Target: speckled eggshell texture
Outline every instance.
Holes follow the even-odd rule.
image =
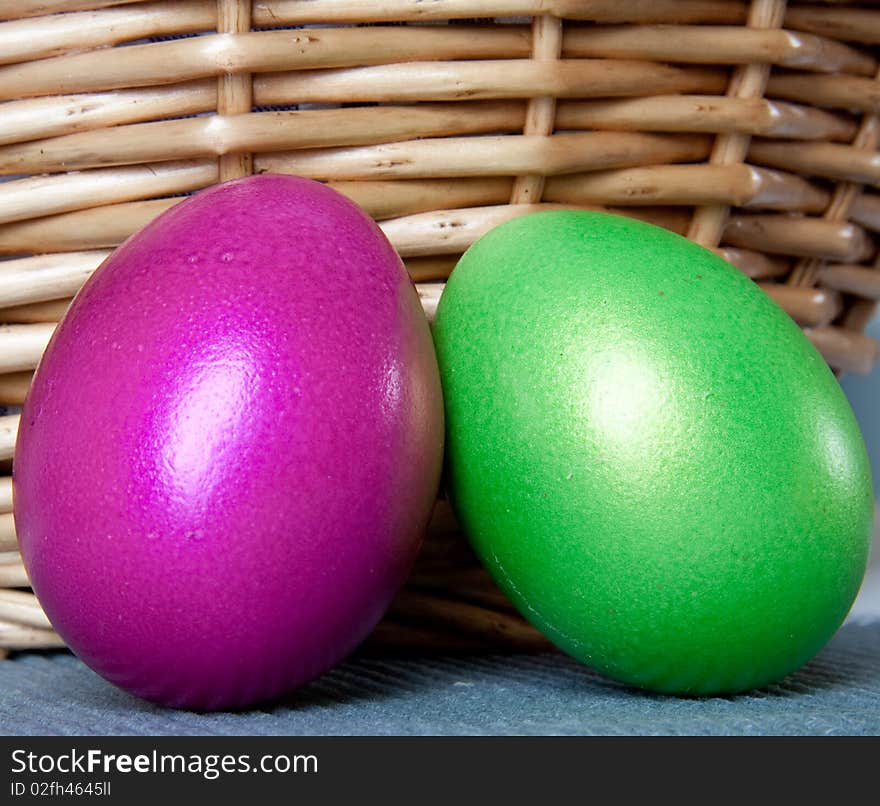
[[[439,304],[434,333],[446,401],[448,488],[460,520],[495,579],[529,619],[569,654],[622,681],[666,692],[705,694],[742,691],[777,680],[812,657],[841,624],[858,590],[866,566],[873,508],[866,452],[850,407],[827,365],[794,323],[755,284],[712,253],[672,233],[631,219],[590,212],[556,211],[522,217],[494,229],[475,244],[456,266]]]
[[[215,186],[172,208],[116,250],[81,290],[47,349],[24,407],[14,462],[15,518],[25,564],[36,592],[55,628],[81,658],[105,678],[143,697],[174,706],[204,709],[237,707],[272,698],[312,680],[356,647],[375,626],[412,565],[436,495],[442,458],[443,416],[439,379],[428,326],[402,263],[378,227],[348,199],[314,181],[266,174]]]

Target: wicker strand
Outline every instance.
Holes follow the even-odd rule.
[[[12,478],[7,476],[5,477],[0,477],[0,512],[6,513],[12,511]]]
[[[871,114],[880,112],[880,88],[877,81],[871,78],[840,74],[822,75],[814,75],[797,72],[772,74],[767,83],[767,94],[774,98],[834,109],[855,110]]]
[[[84,10],[98,9],[135,3],[140,0],[0,0],[0,19],[16,19],[34,17],[42,15]]]
[[[635,3],[618,0],[593,0],[586,4],[580,0],[434,0],[429,5],[422,0],[382,0],[378,3],[359,0],[323,0],[319,2],[304,2],[300,0],[263,0],[254,9],[254,22],[256,26],[293,25],[318,22],[382,22],[406,20],[423,21],[481,17],[551,15],[608,23],[690,23],[741,24],[746,18],[746,4],[735,0],[644,0]],[[798,30],[866,44],[880,44],[880,22],[868,9],[839,7],[844,3],[835,2],[836,8],[797,4],[787,10],[785,20],[786,26]],[[94,11],[98,9],[121,10],[130,5],[148,5],[135,0],[1,0],[0,19],[29,19],[43,15]],[[180,11],[175,28],[179,30],[209,30],[214,24],[212,10],[197,2],[181,2],[172,4],[191,7]],[[134,14],[120,18],[130,25]]]
[[[846,221],[856,200],[862,194],[862,183],[880,184],[880,164],[876,152],[880,136],[880,114],[865,115],[852,143],[852,148],[844,151],[844,159],[840,158],[840,150],[845,147],[827,145],[820,155],[829,153],[826,149],[831,148],[831,158],[818,166],[814,164],[803,167],[809,169],[826,168],[825,175],[829,174],[828,167],[840,166],[839,171],[830,171],[837,174],[834,178],[846,180],[837,185],[824,215],[825,220],[835,222]],[[796,263],[788,279],[788,284],[794,286],[809,286],[814,284],[823,264],[820,259],[802,259]],[[880,86],[880,70],[874,78]]]
[[[219,115],[233,115],[251,112],[253,104],[253,91],[251,74],[248,72],[222,75],[218,78],[217,109]],[[238,33],[249,32],[251,28],[251,1],[243,2],[239,0],[217,0],[218,32],[225,33]],[[240,151],[232,154],[221,154],[218,161],[219,169],[219,180],[224,181],[249,175],[253,172],[253,155],[249,152]]]
[[[0,374],[0,405],[5,406],[19,406],[23,405],[25,399],[32,380],[32,372],[27,370],[14,373],[6,373]],[[0,512],[4,511],[1,504],[0,506]],[[6,499],[0,498],[0,502]]]
[[[876,169],[877,159],[876,149],[880,140],[880,114],[865,115],[850,149],[845,152],[849,157],[849,151],[858,151],[860,159],[854,159],[855,167],[861,167],[861,172],[856,172],[837,160],[842,172],[834,176],[844,180],[837,185],[824,215],[825,220],[834,222],[847,220],[863,195],[864,183],[880,184],[880,173]],[[820,349],[843,345],[860,344],[866,357],[862,362],[846,367],[837,368],[864,373],[869,372],[880,353],[880,343],[866,344],[867,338],[861,333],[877,309],[876,297],[858,300],[852,304],[843,318],[841,335],[836,335],[834,331],[822,333],[812,339]],[[789,287],[812,286],[822,275],[822,271],[829,261],[819,258],[803,258],[797,262],[788,279]],[[880,272],[880,255],[877,255],[873,267],[873,272]],[[874,79],[880,84],[880,70]]]
[[[348,82],[360,79],[362,84],[378,81],[401,90],[391,80],[414,69],[413,78],[454,75],[456,65],[470,83],[494,83],[510,97],[526,79],[512,73],[509,87],[498,72],[539,67],[543,63],[522,59],[522,35],[515,29],[483,34],[473,30],[455,31],[451,36],[437,30],[438,25],[407,29],[405,37],[397,27],[370,30],[364,35],[356,28],[267,31],[223,34],[116,48],[114,71],[101,71],[104,57],[99,51],[76,52],[61,56],[0,67],[0,99],[11,100],[37,96],[173,84],[206,77],[251,72],[263,74],[320,71],[312,88],[333,86],[338,96],[342,91],[333,76]],[[579,71],[615,67],[622,70],[633,64],[643,69],[650,66],[655,74],[676,70],[645,58],[631,59],[588,57],[592,49],[578,46],[578,39],[571,37],[563,63],[552,62],[531,81],[529,97],[560,84],[557,74],[564,69],[575,75],[564,80],[572,84]],[[812,58],[805,61],[826,72],[842,65],[850,68],[857,76],[872,75],[877,61],[826,56],[833,49],[814,42]],[[413,97],[427,98],[426,90],[438,85],[421,78],[409,92]],[[707,54],[695,62],[719,65],[726,62]],[[793,55],[783,49],[776,56],[784,64],[792,63]],[[755,56],[764,54],[760,43],[748,43]],[[451,97],[467,97],[461,87]],[[687,66],[689,73],[710,67]],[[446,70],[432,69],[432,65],[446,65]]]
[[[16,623],[42,629],[51,629],[50,622],[43,612],[35,596],[29,592],[13,590],[0,590],[0,617],[3,621]]]
[[[5,588],[23,588],[29,586],[29,580],[20,556],[18,553],[10,553],[0,556],[0,587]],[[0,632],[0,646],[6,646],[2,636],[2,632]]]
[[[0,460],[6,460],[12,458],[21,415],[5,415],[0,417]]]
[[[707,205],[697,209],[688,234],[689,238],[702,245],[712,248],[717,247],[721,239],[729,212],[728,205]],[[748,99],[761,97],[764,93],[770,71],[769,65],[762,63],[752,63],[735,69],[728,90],[728,96]],[[744,162],[748,150],[750,139],[749,134],[731,133],[717,137],[710,159],[711,164],[726,165]],[[786,9],[786,0],[753,0],[748,17],[748,26],[752,28],[779,28],[783,22]]]
[[[559,60],[562,50],[562,22],[557,18],[549,15],[534,18],[532,26],[532,58],[536,60]],[[525,125],[522,133],[527,136],[541,136],[546,137],[553,134],[556,114],[556,98],[552,96],[540,96],[530,100],[527,107]],[[516,176],[510,198],[510,204],[523,204],[540,202],[544,188],[545,176],[539,172]]]
[[[735,0],[641,0],[625,3],[620,0],[541,0],[431,0],[430,4],[421,0],[297,0],[262,0],[255,9],[255,23],[260,26],[293,25],[321,22],[366,22],[413,21],[529,16],[552,14],[558,17],[605,22],[676,23],[698,22],[740,24],[745,18],[744,4]],[[139,0],[0,0],[0,19],[18,19],[56,13],[126,5]]]
[[[747,64],[759,60],[799,69],[873,76],[877,62],[869,53],[831,38],[799,31],[704,25],[609,25],[567,28],[563,33],[562,51],[569,56],[629,58],[704,64]],[[91,49],[175,33],[191,33],[208,30],[249,32],[243,24],[237,29],[223,26],[223,19],[207,0],[185,0],[175,3],[146,3],[131,7],[0,23],[0,63],[12,64],[66,55]],[[474,29],[459,25],[454,32],[409,26],[407,32],[383,25],[351,38],[350,29],[323,28],[314,40],[326,43],[334,38],[346,37],[353,57],[361,60],[371,41],[383,40],[384,49],[365,58],[387,59],[395,54],[394,43],[404,41],[409,33],[422,38],[423,50],[414,50],[414,58],[440,58],[435,47],[452,45],[456,39],[471,39],[471,47],[507,43],[506,56],[529,56],[528,42],[519,26],[505,24],[504,28],[469,37]],[[233,42],[228,38],[207,41],[207,50],[258,51],[267,43],[290,34],[265,32]],[[185,42],[162,47],[163,56],[169,51],[188,57],[203,42]],[[433,45],[423,40],[426,33],[432,36]],[[294,51],[287,56],[295,62],[299,55]],[[243,14],[247,12],[247,3],[241,2]]]
[[[807,106],[775,100],[677,94],[618,99],[566,100],[557,103],[557,128],[564,130],[590,129],[721,134],[738,132],[772,138],[850,142],[858,128],[850,116]],[[216,81],[204,80],[160,87],[70,95],[62,95],[8,102],[0,106],[0,145],[11,144],[87,132],[92,136],[98,131],[122,125],[202,113],[216,108]],[[254,88],[256,105],[293,101],[295,87],[290,87],[290,96],[278,94],[276,83],[257,76]],[[521,101],[495,102],[494,106],[505,110],[505,120],[497,129],[522,129],[525,111]],[[713,75],[703,87],[707,91],[723,83]],[[466,109],[480,112],[478,105],[456,102]],[[847,106],[854,98],[841,101],[840,106]]]

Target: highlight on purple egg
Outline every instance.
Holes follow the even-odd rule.
[[[413,287],[397,254],[374,222],[352,202],[320,183],[291,176],[261,175],[213,186],[169,210],[117,249],[86,283],[48,345],[24,408],[15,456],[16,525],[32,585],[55,628],[82,660],[110,681],[151,701],[198,709],[239,707],[279,696],[315,678],[352,651],[376,625],[410,570],[437,494],[443,449],[442,397],[429,329]]]

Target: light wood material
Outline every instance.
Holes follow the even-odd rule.
[[[54,324],[41,323],[24,325],[18,324],[0,325],[0,372],[14,372],[35,368],[55,328]]]
[[[638,131],[723,133],[739,131],[763,136],[811,140],[820,139],[849,141],[856,132],[856,123],[846,114],[783,101],[758,98],[751,99],[685,94],[597,100],[562,99],[557,104],[557,122],[559,130],[580,129],[604,129]],[[10,101],[0,106],[0,145],[47,138],[119,125],[197,114],[215,109],[217,104],[216,82],[204,80],[166,86]],[[261,105],[292,103],[297,99],[295,81],[288,83],[275,75],[272,82],[257,76],[254,85],[254,104]],[[523,127],[526,107],[522,101],[511,100],[505,106],[507,117],[498,127],[513,130]],[[481,113],[483,105],[459,106],[468,112],[468,118]],[[719,77],[712,76],[706,83],[705,89],[723,85]],[[358,110],[350,110],[355,115],[366,114]]]
[[[108,126],[197,114],[216,108],[217,94],[216,81],[205,80],[165,86],[86,94],[64,94],[32,99],[6,101],[0,107],[0,144],[27,142],[33,140],[92,130]]]
[[[51,624],[43,612],[36,597],[31,593],[13,590],[0,589],[0,622],[15,623],[40,629],[51,629]]]
[[[308,93],[339,92],[339,75],[352,83],[352,92],[372,81],[375,91],[391,99],[403,91],[427,100],[439,93],[442,80],[452,78],[462,83],[449,89],[454,98],[480,93],[497,97],[521,97],[540,84],[555,95],[578,96],[580,91],[588,94],[637,94],[632,82],[636,76],[653,76],[671,83],[682,80],[685,70],[635,61],[577,58],[552,63],[492,58],[510,51],[504,38],[429,26],[403,29],[302,29],[205,36],[128,47],[117,50],[113,71],[100,71],[103,55],[100,49],[0,67],[0,100],[168,84],[227,74],[310,71],[301,77]],[[411,88],[393,86],[403,67],[403,61],[415,82]],[[618,68],[625,74],[619,83],[612,77]],[[502,80],[504,70],[511,71],[510,82]]]
[[[12,512],[12,479],[8,476],[0,476],[0,513]]]
[[[730,133],[809,140],[848,140],[855,134],[856,125],[849,117],[824,110],[768,99],[705,95],[660,95],[638,98],[563,102],[559,104],[558,125],[559,129],[592,128],[631,131]]]
[[[385,106],[350,109],[320,109],[255,113],[248,115],[200,117],[117,126],[14,145],[0,146],[0,171],[7,173],[34,173],[214,156],[251,149],[266,152],[292,149],[362,145],[436,136],[453,136],[519,129],[524,121],[525,107],[521,104],[499,103],[424,104],[407,108]]]
[[[72,298],[115,246],[192,193],[220,181],[266,171],[298,173],[329,183],[375,218],[404,259],[429,319],[458,258],[479,236],[506,219],[544,209],[593,209],[631,216],[693,238],[755,280],[801,326],[836,372],[867,372],[878,357],[878,345],[861,332],[880,296],[877,246],[880,234],[880,2],[874,0],[377,0],[0,0],[0,177],[0,268],[0,406],[22,404],[40,356]],[[545,649],[548,644],[522,621],[471,555],[445,502],[440,502],[410,585],[372,639],[373,646],[424,650]],[[10,471],[19,417],[12,412],[0,423],[0,651],[61,645],[33,599],[15,544]]]
[[[219,115],[234,115],[251,113],[253,104],[253,85],[250,73],[228,72],[218,78],[217,101],[217,111]],[[251,30],[251,3],[237,0],[217,0],[217,30],[222,33],[239,35]],[[238,152],[230,154],[222,154],[218,161],[219,181],[225,181],[249,175],[253,172],[253,155],[249,152]]]
[[[840,319],[840,325],[850,332],[854,332],[860,336],[873,318],[878,309],[878,304],[876,300],[857,298],[848,307]],[[879,355],[876,351],[874,355]],[[873,371],[869,368],[868,372]]]
[[[433,0],[429,5],[420,0],[329,0],[305,3],[301,0],[263,0],[256,4],[254,19],[255,25],[276,25],[331,22],[371,22],[440,20],[549,14],[562,17],[603,22],[681,23],[694,22],[740,23],[745,19],[744,3],[727,0],[638,0],[629,4],[629,8],[622,8],[620,0],[592,0],[586,7],[582,0]],[[126,5],[138,0],[1,0],[0,5],[0,19],[16,19],[52,13]]]
[[[0,19],[16,19],[32,17],[43,15],[90,9],[97,9],[128,4],[138,2],[138,0],[0,0]]]
[[[0,417],[0,460],[12,459],[20,419],[20,415],[5,415]]]
[[[13,555],[12,553],[0,556],[0,588],[23,588],[29,586],[29,581],[20,557],[17,553]],[[15,648],[7,646],[0,637],[0,646],[7,648]]]
[[[59,255],[41,255],[0,262],[0,309],[20,305],[72,296],[110,253],[106,249],[93,251],[69,252]]]
[[[880,271],[858,265],[836,264],[828,264],[819,269],[819,278],[824,286],[847,293],[874,300],[880,300]]]
[[[745,164],[710,165],[666,165],[584,173],[555,177],[543,195],[546,201],[591,204],[613,203],[619,205],[735,205],[746,208],[769,209],[804,212],[822,212],[828,203],[829,193],[794,175],[762,170]]]
[[[827,326],[839,315],[843,308],[840,294],[835,291],[821,288],[795,287],[783,284],[761,284],[762,289],[799,324],[806,326]]]
[[[863,191],[863,183],[876,184],[880,173],[873,161],[880,137],[880,116],[875,113],[864,116],[850,148],[828,144],[810,144],[819,148],[794,156],[800,162],[796,170],[812,170],[816,173],[841,180],[836,186],[823,216],[826,222],[846,222],[854,204]],[[798,261],[789,276],[787,281],[790,286],[804,287],[813,285],[824,263],[825,256],[809,256]],[[874,303],[862,300],[853,304],[844,316],[841,325],[848,330],[857,331],[856,336],[861,337],[860,331],[864,329],[875,307]],[[826,349],[847,343],[844,339],[839,338],[825,341]],[[853,354],[857,351],[859,344],[858,339],[849,341]],[[857,372],[865,372],[865,363],[861,362],[854,366]],[[780,159],[779,155],[771,153],[771,158]],[[846,164],[847,158],[852,161],[851,167]],[[880,80],[880,70],[874,78]]]
[[[797,72],[787,73],[782,72],[770,76],[767,85],[767,92],[770,97],[835,109],[852,110],[873,113],[880,111],[880,88],[877,81],[872,79],[842,74],[822,75],[809,75]]]
[[[880,195],[868,192],[862,192],[853,200],[849,210],[849,216],[851,220],[874,232],[880,232]]]
[[[58,299],[21,305],[0,309],[0,323],[9,324],[33,324],[59,321],[66,311],[70,303],[70,299]]]
[[[834,369],[846,372],[864,375],[870,373],[874,365],[880,357],[880,350],[876,341],[854,331],[836,327],[807,329],[806,334]]]
[[[727,246],[714,250],[721,257],[726,260],[752,279],[761,279],[780,278],[786,276],[789,271],[788,262],[783,258],[747,249]]]
[[[698,22],[741,23],[745,16],[743,3],[724,0],[618,0],[482,0],[433,0],[429,4],[419,0],[380,0],[368,2],[361,0],[330,0],[321,3],[320,9],[299,0],[271,0],[265,4],[269,17],[276,23],[294,24],[321,21],[348,22],[382,22],[392,20],[432,20],[550,15],[570,19],[610,23],[628,22],[649,23],[681,23]]]
[[[526,214],[543,210],[572,208],[572,206],[544,204],[526,204],[522,205],[505,205],[453,210],[434,211],[380,222],[381,228],[402,257],[448,254],[460,254],[484,234],[500,224]]]
[[[718,68],[698,67],[683,68],[646,62],[603,59],[567,59],[554,62],[518,59],[471,62],[463,61],[444,61],[381,65],[332,70],[317,70],[299,74],[282,73],[266,78],[267,92],[273,91],[286,96],[295,88],[299,102],[379,102],[456,101],[480,99],[510,99],[527,98],[549,92],[559,98],[591,98],[709,91],[723,82],[725,76]]]
[[[12,20],[0,23],[0,65],[51,57],[75,50],[90,49],[149,37],[180,33],[189,33],[212,28],[215,19],[209,2],[185,0],[171,4],[164,2],[142,3],[132,6],[54,15],[37,19]]]
[[[293,70],[310,70],[414,61],[424,59],[484,59],[522,52],[522,39],[518,49],[514,39],[515,33],[502,30],[487,35],[474,29],[425,27],[354,29],[298,29],[235,33],[236,29],[247,30],[249,16],[244,4],[231,0],[217,0],[222,16],[217,25],[226,32],[199,37],[136,45],[116,50],[113,71],[101,70],[104,54],[98,49],[0,67],[0,98],[7,99],[52,94],[159,85],[213,76]]]
[[[794,217],[783,215],[762,214],[732,216],[724,230],[724,238],[727,243],[736,246],[759,249],[770,253],[819,258],[844,262],[856,262],[870,259],[874,252],[874,245],[864,230],[856,225],[806,217]]]
[[[416,286],[422,308],[429,323],[433,323],[435,317],[438,304],[444,287],[444,283],[421,283]]]
[[[0,619],[0,645],[9,650],[21,650],[59,648],[66,646],[63,641],[54,631],[46,629],[39,629]]]
[[[758,164],[809,175],[862,184],[880,185],[880,154],[875,150],[830,143],[799,143],[759,141],[753,143],[749,151],[749,159]]]
[[[532,59],[539,61],[554,61],[559,59],[562,53],[563,31],[562,21],[553,16],[548,15],[534,18],[532,33]],[[547,138],[554,133],[557,101],[555,95],[544,95],[530,99],[526,112],[526,118],[523,134],[528,137],[542,137]],[[510,204],[524,204],[540,202],[543,191],[548,167],[543,163],[515,178],[510,197]]]
[[[30,177],[0,184],[0,224],[115,203],[186,192],[212,184],[219,179],[216,162],[194,161],[170,162],[101,170]]]
[[[290,173],[324,180],[495,176],[511,174],[534,174],[538,171],[551,175],[698,159],[706,153],[706,139],[698,135],[688,136],[630,133],[593,132],[576,134],[491,136],[463,138],[433,138],[355,148],[308,150],[269,155],[259,161],[260,169],[270,172]]]
[[[27,392],[30,386],[33,374],[31,371],[19,371],[21,372],[5,373],[0,374],[0,405],[5,406],[20,406],[24,403]]]
[[[574,30],[567,42],[566,52],[574,56],[607,58],[640,59],[702,64],[725,64],[748,65],[757,63],[830,73],[840,72],[872,77],[877,68],[876,60],[869,54],[835,41],[795,31],[777,30],[783,21],[786,3],[774,1],[765,4],[755,3],[748,28],[711,26],[597,26]]]
[[[713,248],[719,244],[729,212],[729,204],[717,203],[705,205],[697,209],[688,234],[689,238],[706,247]],[[763,61],[754,61],[738,67],[734,71],[727,92],[729,96],[748,100],[763,96],[769,75],[769,65]],[[710,165],[729,165],[743,163],[750,143],[749,135],[738,131],[719,136],[716,140],[710,158]],[[756,29],[775,29],[783,23],[786,5],[785,0],[753,0],[748,19],[748,27]],[[766,31],[753,32],[766,36]],[[771,30],[771,34],[779,33]]]
[[[785,23],[799,30],[836,37],[842,40],[875,45],[880,44],[880,21],[874,9],[851,7],[843,8],[807,6],[799,4],[788,9]]]
[[[12,512],[0,513],[0,553],[4,553],[18,550],[14,520]],[[2,608],[0,608],[0,618],[2,618]],[[2,590],[0,590],[0,598],[2,598]]]

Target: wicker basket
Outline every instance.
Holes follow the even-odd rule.
[[[879,346],[860,333],[880,293],[872,232],[880,232],[880,195],[864,187],[880,184],[879,1],[692,0],[298,0],[141,2],[126,0],[0,0],[0,173],[12,178],[0,190],[0,405],[20,406],[40,354],[72,295],[114,246],[191,191],[254,171],[290,172],[328,181],[373,214],[405,259],[430,316],[445,278],[461,252],[488,228],[517,215],[553,206],[611,209],[671,228],[717,251],[755,280],[800,324],[836,371],[868,372]],[[547,647],[546,641],[519,618],[473,559],[441,500],[415,574],[371,640],[397,648]],[[10,413],[0,421],[0,650],[61,646],[34,598],[16,549],[9,472],[18,417]]]

